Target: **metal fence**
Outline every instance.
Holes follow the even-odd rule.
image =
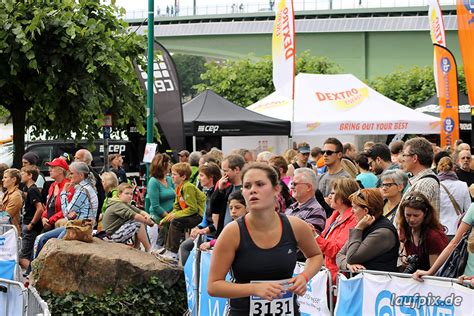
[[[26,316],[40,315],[47,316],[51,315],[51,314],[47,305],[41,297],[35,288],[29,285],[28,289],[27,310]]]
[[[20,315],[25,316],[32,316],[37,315],[46,316],[50,316],[51,314],[47,305],[34,287],[30,286],[27,289],[21,282],[4,279],[0,279],[0,316]]]
[[[242,14],[271,12],[275,10],[275,5],[271,5],[271,1],[261,1],[256,3],[240,1],[235,0],[235,3],[220,3],[216,0],[216,4],[210,5],[191,7],[193,6],[183,7],[179,7],[176,13],[175,8],[158,6],[155,12],[155,17],[166,17],[173,16],[182,17],[200,15]],[[295,11],[334,10],[361,9],[395,8],[400,7],[414,7],[427,6],[427,0],[295,0],[294,5]],[[126,19],[146,19],[148,10],[129,10],[123,18]],[[457,0],[439,0],[440,5],[455,5]],[[472,0],[474,7],[474,1]]]

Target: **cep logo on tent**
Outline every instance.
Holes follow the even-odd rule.
[[[208,132],[215,133],[219,130],[219,126],[217,125],[199,125],[198,128],[198,132]]]
[[[4,246],[6,241],[6,238],[4,237],[0,237],[0,246]]]

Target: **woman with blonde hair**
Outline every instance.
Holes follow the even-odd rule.
[[[398,234],[394,226],[387,218],[383,216],[383,208],[384,202],[379,189],[362,189],[352,194],[349,198],[352,203],[352,211],[356,219],[357,223],[354,229],[349,229],[349,239],[335,258],[339,269],[344,270],[348,269],[353,272],[363,269],[393,272],[397,271],[397,264],[399,245]]]
[[[2,210],[8,214],[11,219],[12,223],[17,229],[18,235],[21,231],[20,224],[20,215],[23,205],[23,201],[22,197],[21,192],[18,188],[21,180],[20,170],[13,168],[11,168],[4,171],[3,178],[2,177],[3,188],[6,190],[3,197],[2,202]]]
[[[118,196],[118,193],[117,188],[119,184],[118,178],[114,172],[104,172],[101,176],[102,182],[106,196],[104,201],[103,204],[101,212],[104,214],[107,208],[109,199],[113,198]]]
[[[440,181],[440,203],[439,218],[442,225],[446,227],[446,234],[451,238],[456,234],[457,226],[460,216],[465,213],[471,204],[471,199],[468,187],[466,183],[458,179],[458,177],[454,171],[455,165],[453,161],[450,157],[442,157],[437,166],[438,173],[438,177]]]
[[[295,150],[293,149],[289,149],[284,153],[283,157],[284,157],[288,164],[290,164],[294,163],[296,158],[298,154],[299,153]]]

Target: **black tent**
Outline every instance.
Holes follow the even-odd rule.
[[[220,96],[211,90],[206,90],[185,104],[183,105],[184,127],[186,136],[244,136],[283,135],[290,136],[291,125],[290,121],[285,121],[265,116],[243,108],[231,102]]]
[[[458,99],[459,109],[459,114],[460,130],[471,130],[471,109],[469,105],[468,96],[461,92]],[[439,117],[440,113],[439,102],[436,94],[416,107],[416,110],[433,116]]]

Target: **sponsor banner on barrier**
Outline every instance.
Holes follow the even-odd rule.
[[[199,300],[199,315],[205,315],[220,316],[224,315],[228,306],[228,299],[210,297],[206,291],[211,257],[211,252],[201,252],[199,289],[197,298],[194,285],[196,276],[195,265],[196,255],[194,249],[188,259],[184,268],[188,301],[188,308],[192,315],[196,315],[196,301]],[[327,292],[327,287],[329,276],[329,271],[325,269],[316,274],[308,283],[306,295],[297,298],[300,305],[300,311],[302,316],[319,315],[331,315],[328,307]],[[304,264],[298,262],[293,273],[295,276],[304,270]],[[230,276],[228,273],[226,280],[230,281]]]
[[[430,280],[419,282],[409,278],[402,278],[386,275],[374,275],[367,273],[362,273],[348,280],[343,277],[339,279],[338,294],[338,301],[336,306],[335,315],[389,315],[393,316],[400,315],[471,315],[474,308],[473,296],[474,290],[449,282]]]
[[[298,297],[298,301],[300,305],[300,310],[301,316],[322,315],[331,315],[330,311],[328,307],[327,294],[327,288],[329,273],[330,272],[326,269],[319,272],[311,279],[309,281],[307,285],[307,292],[302,296]],[[304,264],[298,262],[295,268],[294,275],[301,273],[304,269]]]
[[[184,271],[186,287],[187,295],[188,307],[188,311],[192,314],[189,314],[193,316],[197,315],[197,310],[196,306],[197,298],[197,275],[195,267],[196,251],[197,250],[193,249],[188,258],[184,267]]]
[[[225,315],[225,311],[227,307],[228,301],[227,299],[221,298],[212,297],[208,294],[207,289],[208,276],[210,268],[211,252],[202,252],[201,255],[200,278],[199,291],[199,315],[220,316]],[[230,281],[230,275],[227,275],[226,279]]]
[[[17,250],[18,245],[15,231],[12,229],[5,233],[0,236],[0,278],[11,280],[15,279],[14,278],[14,274],[16,266]]]

